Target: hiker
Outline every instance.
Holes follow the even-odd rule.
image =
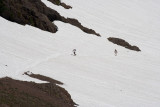
[[[115,52],[115,56],[117,56],[118,51],[115,49],[114,54]]]
[[[76,56],[76,49],[73,49],[73,55]]]

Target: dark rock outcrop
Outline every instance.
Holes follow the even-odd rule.
[[[124,40],[119,38],[109,37],[108,40],[113,43],[124,47],[128,49],[137,51],[141,51],[137,46],[133,46],[129,44],[129,43]]]
[[[72,7],[71,6],[66,4],[62,2],[62,3],[59,4],[66,9],[72,9]]]
[[[40,29],[48,31],[54,33],[57,31],[57,27],[50,21],[59,20],[60,20],[61,17],[59,13],[54,10],[47,8],[45,4],[40,1],[42,0],[3,0],[2,3],[3,3],[5,8],[0,14],[0,15],[6,19],[7,19],[13,22],[16,22],[23,25],[27,24],[40,28]]]
[[[93,30],[83,26],[81,24],[77,19],[70,18],[64,19],[66,18],[62,18],[62,20],[63,22],[68,23],[75,26],[79,28],[86,33],[91,34],[97,35],[98,36],[102,36],[98,33],[97,33]]]
[[[61,2],[61,0],[47,0],[53,3],[54,4],[59,6]]]
[[[47,81],[51,83],[62,85],[63,85],[63,83],[59,81],[53,79],[49,77],[44,76],[39,74],[33,74],[32,72],[28,71],[23,74],[27,75],[30,76],[30,77],[38,79],[43,81]]]
[[[71,9],[72,7],[71,6],[66,4],[63,2],[60,1],[62,0],[47,0],[49,1],[56,5],[64,7],[66,9]]]
[[[35,27],[39,28],[43,30],[48,31],[53,33],[57,32],[58,28],[58,27],[52,22],[56,20],[71,24],[75,26],[80,28],[83,31],[89,34],[94,34],[98,36],[101,36],[93,30],[82,26],[80,22],[79,21],[75,19],[67,18],[67,19],[62,16],[56,11],[48,7],[40,0],[0,0],[0,16],[1,16],[6,19],[23,25],[28,24]],[[62,4],[64,3],[59,3]]]
[[[33,82],[29,82],[14,80],[10,78],[7,77],[5,78],[0,79],[0,107],[75,107],[75,104],[71,98],[71,97],[65,89],[60,87],[53,83],[48,83],[38,84]]]

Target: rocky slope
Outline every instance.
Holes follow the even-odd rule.
[[[33,74],[31,77],[34,76],[32,77],[36,76],[36,78],[48,81],[49,83],[38,84],[33,82],[28,82],[15,80],[7,77],[3,78],[0,79],[0,107],[74,107],[76,106],[68,92],[63,88],[57,85],[55,85],[59,83],[62,84],[62,83],[56,80],[40,75]]]
[[[94,34],[98,36],[100,36],[101,35],[97,33],[93,30],[83,26],[81,24],[78,20],[71,18],[67,18],[67,19],[60,15],[57,11],[52,9],[48,7],[40,0],[4,0],[0,0],[0,16],[1,16],[6,19],[23,25],[28,24],[30,25],[41,29],[47,31],[54,33],[58,31],[58,29],[56,25],[53,22],[56,20],[71,24],[79,28],[83,31],[89,34]],[[53,3],[57,5],[57,4],[59,5],[60,4],[67,8],[72,8],[64,3],[58,2],[53,0],[49,0]]]

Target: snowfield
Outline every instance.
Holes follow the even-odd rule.
[[[66,24],[58,21],[54,22],[58,27],[58,32],[54,34],[32,27],[28,25],[24,26],[8,21],[0,17],[0,77],[8,76],[17,79],[26,81],[45,82],[23,75],[24,72],[29,71],[38,74],[44,75],[58,80],[64,83],[63,87],[70,93],[73,100],[81,107],[160,107],[160,29],[160,0],[79,0],[62,0],[67,4],[72,5],[72,9],[67,10],[62,7],[54,5],[46,0],[42,0],[47,6],[57,10],[62,16],[76,18],[85,26],[92,29],[101,34],[102,37],[98,37],[94,35],[84,33],[80,29],[69,24]],[[138,46],[143,51],[139,52],[132,51],[114,44],[107,40],[108,37],[116,37],[124,39],[132,45]],[[77,56],[72,56],[72,50],[77,48]],[[118,49],[118,55],[114,57],[114,49]]]

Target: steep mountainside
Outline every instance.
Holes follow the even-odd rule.
[[[160,43],[159,45],[160,37],[160,0],[63,0],[61,1],[73,7],[72,9],[66,9],[59,5],[54,4],[48,0],[41,0],[46,6],[53,10],[56,10],[60,15],[64,17],[63,21],[55,20],[54,23],[58,28],[58,32],[54,33],[51,33],[29,25],[25,24],[25,26],[10,21],[0,16],[0,77],[2,81],[0,84],[5,82],[7,84],[6,76],[11,78],[17,81],[21,80],[20,85],[23,85],[24,81],[30,86],[30,81],[33,89],[40,87],[40,91],[49,98],[51,97],[43,91],[50,92],[49,93],[53,91],[47,91],[53,86],[43,81],[58,82],[50,79],[54,78],[56,80],[62,81],[64,84],[59,86],[66,89],[75,103],[79,105],[79,107],[160,107]],[[89,36],[89,34],[82,32],[84,26],[91,28],[100,33],[101,37],[93,35]],[[14,95],[15,89],[13,90],[6,86],[3,90],[7,89],[7,92],[2,93],[8,100],[13,97],[8,97],[8,92],[12,92],[11,96]],[[139,52],[127,49],[129,47],[135,46],[139,47],[140,51]],[[4,8],[1,0],[0,4],[1,13],[4,9]],[[112,43],[106,39],[113,36],[113,43]],[[76,49],[76,56],[74,56],[73,49]],[[42,98],[37,101],[41,103],[44,99]],[[27,71],[34,73],[25,75]],[[20,93],[20,96],[27,100],[26,95],[24,98]],[[118,50],[116,55],[113,50]],[[38,99],[32,99],[33,97],[28,96],[34,101]],[[17,0],[18,1],[17,2],[26,0]],[[49,21],[51,20],[45,15]],[[35,3],[34,0],[29,0]],[[10,0],[15,2],[16,0]]]

